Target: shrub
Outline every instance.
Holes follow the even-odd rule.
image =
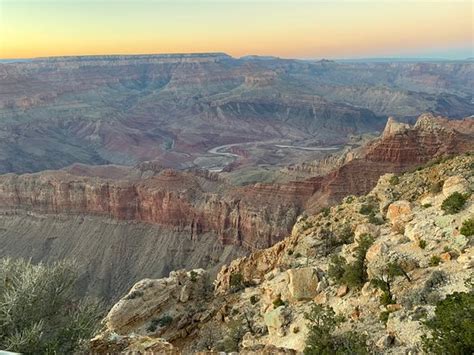
[[[248,332],[248,328],[246,327],[241,319],[237,319],[239,320],[234,320],[229,323],[226,333],[222,342],[217,350],[228,352],[239,352],[239,345],[242,340],[243,336]]]
[[[474,350],[474,294],[470,293],[462,293],[456,292],[448,296],[443,300],[437,303],[434,317],[424,322],[424,325],[431,331],[431,336],[423,335],[422,340],[423,347],[426,353],[435,354],[472,354]]]
[[[196,282],[197,280],[198,273],[196,271],[192,270],[190,273],[190,279],[192,282]]]
[[[432,207],[432,204],[428,203],[425,204],[424,205],[423,203],[422,208],[426,209]]]
[[[349,196],[345,199],[345,203],[350,204],[354,201],[354,196]]]
[[[350,287],[354,287],[358,288],[362,286],[367,280],[367,268],[365,263],[365,259],[367,251],[373,243],[373,238],[369,235],[365,234],[360,237],[357,247],[355,249],[355,259],[356,259],[353,263],[346,265],[343,277],[342,277],[341,281],[345,283]]]
[[[157,319],[152,319],[151,323],[150,324],[147,328],[147,331],[150,332],[155,332],[159,325],[159,327],[165,327],[172,323],[173,319],[171,316],[167,315]]]
[[[240,290],[244,287],[243,282],[243,275],[240,273],[235,273],[230,275],[230,286],[231,292],[236,292]]]
[[[252,295],[250,298],[250,302],[253,306],[254,305],[259,301],[259,299],[256,295]]]
[[[309,313],[305,313],[305,317],[308,321],[308,327],[309,331],[306,340],[306,346],[304,350],[304,355],[329,354],[368,354],[367,341],[366,336],[351,331],[336,335],[333,334],[337,327],[343,320],[342,318],[337,316],[331,307],[318,305],[314,304]]]
[[[344,257],[337,255],[332,255],[330,261],[328,268],[328,275],[329,277],[337,282],[339,282],[342,278],[344,274],[347,264],[346,260]]]
[[[457,213],[463,209],[461,208],[463,208],[467,198],[462,194],[458,192],[454,192],[442,202],[441,209],[447,214],[453,214]]]
[[[293,253],[293,250],[291,249],[290,250],[289,249],[287,253],[290,257]]]
[[[341,231],[338,236],[339,236],[339,240],[340,240],[342,244],[348,244],[353,242],[354,240],[354,233],[351,227],[351,226],[346,224],[342,227]]]
[[[328,207],[326,207],[321,210],[321,214],[325,217],[329,216],[330,210],[330,208]]]
[[[427,245],[427,242],[424,240],[420,239],[418,243],[418,245],[421,249],[425,249]]]
[[[474,234],[474,218],[470,218],[464,221],[463,222],[460,231],[461,234],[467,237],[473,236]]]
[[[70,354],[82,351],[81,347],[86,340],[90,339],[96,330],[102,314],[98,303],[90,301],[81,301],[76,297],[79,275],[76,265],[69,261],[62,261],[50,265],[40,264],[35,265],[23,260],[1,259],[0,264],[0,280],[2,284],[0,288],[0,349],[27,354]]]
[[[375,225],[380,225],[384,224],[385,220],[384,222],[383,218],[378,218],[373,211],[368,215],[368,222]]]
[[[399,182],[399,177],[395,175],[393,175],[390,179],[389,181],[390,185],[394,186],[399,184],[400,180]]]
[[[299,252],[298,252],[295,254],[295,258],[299,258],[303,255]]]
[[[441,260],[441,258],[440,257],[436,255],[432,255],[429,261],[429,266],[434,267],[434,266],[438,266],[440,264]]]
[[[442,191],[442,186],[443,188],[444,181],[440,180],[442,181],[438,181],[431,184],[429,189],[432,194],[436,194]]]
[[[285,306],[287,304],[279,297],[273,301],[273,305],[275,309],[281,306]]]
[[[390,312],[388,311],[382,311],[379,316],[379,319],[385,326],[389,318]]]
[[[362,204],[360,208],[359,213],[363,215],[368,215],[374,212],[374,206],[367,204]]]

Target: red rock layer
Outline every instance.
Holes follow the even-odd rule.
[[[22,208],[45,213],[74,213],[106,215],[118,219],[135,220],[159,224],[180,230],[187,230],[194,235],[206,232],[215,232],[223,243],[244,245],[250,249],[270,246],[285,237],[302,209],[316,210],[349,194],[364,194],[372,188],[381,174],[389,172],[400,172],[427,161],[438,155],[463,153],[474,149],[474,120],[450,121],[425,115],[420,118],[415,126],[398,125],[390,119],[383,137],[366,146],[359,158],[353,159],[327,175],[289,184],[256,184],[252,186],[236,187],[227,185],[214,174],[199,172],[178,172],[171,170],[162,170],[157,166],[143,164],[135,169],[119,167],[95,167],[75,166],[67,170],[20,175],[9,174],[0,176],[0,206],[7,209]]]

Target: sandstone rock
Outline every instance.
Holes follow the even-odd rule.
[[[380,349],[384,350],[387,349],[393,345],[394,345],[396,339],[394,335],[390,334],[387,334],[382,337],[376,342],[376,346]]]
[[[317,273],[315,269],[310,267],[305,268],[291,269],[287,271],[289,278],[289,282],[288,286],[291,296],[296,300],[308,300],[314,298],[318,292],[318,277]]]
[[[445,262],[450,261],[451,259],[451,254],[448,252],[444,252],[446,253],[442,253],[439,255],[442,261]]]
[[[338,289],[336,295],[336,296],[341,297],[345,296],[348,292],[348,286],[346,285],[341,285]]]
[[[391,223],[394,227],[401,226],[405,226],[405,224],[413,218],[411,204],[409,201],[400,200],[402,201],[397,201],[389,205],[387,212],[386,217]]]
[[[314,298],[314,302],[317,304],[323,304],[327,303],[328,299],[326,292],[321,292]]]
[[[399,310],[403,307],[399,304],[388,304],[386,307],[387,311],[392,312],[394,312]]]
[[[469,187],[469,183],[464,177],[460,176],[452,176],[445,180],[445,181],[443,185],[443,194],[446,198],[447,197],[453,193],[456,192],[462,193],[462,194],[466,193],[470,191]]]
[[[383,242],[377,242],[372,245],[367,251],[366,255],[366,259],[369,263],[373,263],[374,262],[385,254],[386,254],[388,250],[388,246]]]
[[[286,334],[286,326],[290,325],[291,319],[291,310],[285,306],[281,306],[264,314],[264,322],[268,329],[270,336],[274,335],[283,336]]]
[[[151,353],[174,355],[180,355],[181,351],[173,347],[173,345],[161,338],[152,338],[147,336],[133,335],[122,336],[114,333],[104,333],[93,338],[90,342],[90,351],[95,354],[110,354]]]
[[[355,241],[359,241],[359,239],[362,235],[366,234],[370,235],[374,238],[378,237],[380,233],[380,228],[377,226],[373,224],[368,223],[358,224],[354,232],[354,239]]]

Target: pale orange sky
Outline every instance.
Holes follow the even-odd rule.
[[[234,56],[251,54],[306,58],[330,58],[384,56],[432,56],[452,58],[473,56],[473,5],[472,1],[440,0],[436,1],[414,0],[373,0],[363,1],[349,0],[315,1],[267,0],[256,1],[198,0],[191,1],[175,0],[121,0],[0,0],[0,58],[19,58],[62,55],[200,52],[225,52]]]

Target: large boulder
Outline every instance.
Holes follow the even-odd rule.
[[[400,200],[393,203],[389,205],[386,216],[387,218],[394,227],[404,227],[407,222],[413,218],[412,208],[410,202],[405,200]]]
[[[299,301],[313,299],[317,295],[318,291],[318,284],[319,280],[316,269],[311,267],[302,268],[294,269],[287,270],[289,281],[288,287],[292,298]]]
[[[267,325],[268,331],[270,336],[275,335],[282,336],[286,335],[287,327],[291,322],[291,311],[288,307],[284,306],[280,306],[264,314],[264,320],[266,327]]]

